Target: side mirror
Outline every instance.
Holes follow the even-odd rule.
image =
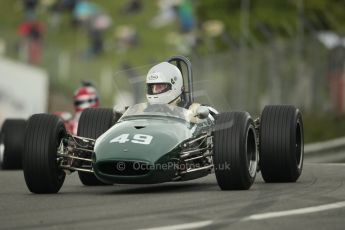
[[[209,115],[209,110],[208,108],[204,106],[201,106],[197,109],[196,113],[196,117],[198,117],[200,119],[206,119]]]

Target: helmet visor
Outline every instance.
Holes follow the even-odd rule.
[[[159,94],[169,91],[167,90],[171,90],[171,84],[167,83],[151,83],[153,84],[148,84],[148,94],[151,95]]]
[[[95,97],[91,97],[87,98],[77,99],[74,101],[74,104],[76,107],[85,105],[86,104],[90,105],[91,107],[94,103],[95,105],[98,101],[99,100]]]

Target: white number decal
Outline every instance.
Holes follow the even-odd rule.
[[[116,142],[120,143],[124,143],[130,140],[128,139],[129,135],[130,134],[123,134],[111,140],[110,143],[116,143]]]
[[[134,135],[132,140],[129,139],[129,134],[121,134],[120,136],[116,137],[109,142],[112,143],[125,143],[129,141],[133,142],[131,143],[142,144],[149,145],[151,142],[153,138],[152,136],[143,134],[136,134]]]
[[[152,136],[148,135],[141,134],[138,134],[134,135],[132,142],[131,140],[132,143],[143,144],[147,145],[150,144],[153,138]]]

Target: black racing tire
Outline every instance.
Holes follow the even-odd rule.
[[[302,173],[304,153],[304,137],[302,116],[301,115],[300,110],[293,106],[285,105],[282,106],[277,105],[273,106],[266,106],[262,113],[260,121],[260,167],[262,176],[265,182],[296,182]]]
[[[32,193],[44,194],[57,193],[62,186],[65,179],[65,172],[59,168],[57,160],[57,150],[62,140],[67,134],[63,121],[54,115],[48,114],[35,114],[29,118],[26,131],[23,158],[23,168],[25,181],[28,188]]]
[[[108,130],[117,120],[114,114],[112,109],[104,108],[93,108],[83,111],[79,120],[77,135],[83,137],[89,138],[96,139],[102,134]],[[93,173],[85,172],[78,171],[79,178],[83,185],[90,186],[108,185],[107,184],[97,179]]]
[[[252,185],[255,179],[258,163],[258,155],[256,139],[256,133],[253,120],[247,112],[228,112],[217,115],[214,136],[214,159],[215,173],[218,184],[222,190],[248,190]]]
[[[22,157],[24,145],[25,132],[26,126],[26,120],[22,119],[6,119],[3,124],[1,129],[0,140],[0,164],[2,169],[22,169]]]

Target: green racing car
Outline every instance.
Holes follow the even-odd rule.
[[[303,124],[300,110],[290,105],[276,105],[266,106],[259,117],[254,119],[246,112],[235,111],[220,113],[208,105],[201,105],[193,112],[188,106],[194,103],[192,71],[192,65],[187,58],[180,56],[174,56],[166,60],[181,69],[183,65],[187,70],[183,77],[184,90],[181,105],[140,103],[129,107],[122,115],[110,108],[98,108],[84,110],[80,117],[77,136],[67,132],[61,119],[53,115],[45,114],[34,114],[28,121],[25,139],[23,159],[24,176],[28,189],[34,193],[57,193],[63,185],[66,175],[77,171],[82,183],[87,186],[117,184],[150,184],[168,182],[178,182],[196,179],[214,173],[218,184],[221,190],[248,190],[254,182],[257,173],[261,172],[263,179],[267,182],[295,182],[301,174],[303,166],[304,145],[303,136]]]

